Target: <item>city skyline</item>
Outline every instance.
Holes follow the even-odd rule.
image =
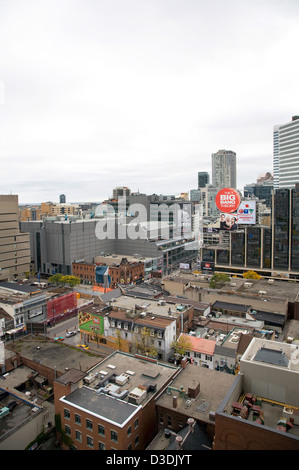
[[[108,2],[90,0],[83,3],[66,0],[11,2],[0,1],[0,41],[4,46],[0,47],[0,124],[1,194],[18,194],[20,205],[58,199],[61,193],[65,193],[69,202],[84,201],[101,201],[111,196],[113,187],[128,186],[133,192],[175,194],[197,188],[197,173],[206,170],[212,176],[211,155],[221,149],[231,150],[237,154],[237,188],[255,182],[261,173],[273,172],[273,126],[288,121],[299,112],[296,106],[298,92],[295,81],[289,78],[297,76],[299,67],[295,57],[299,6],[296,0],[282,2],[268,0],[239,2],[235,0],[209,2],[189,0],[185,2],[164,0],[140,1],[132,0]]]

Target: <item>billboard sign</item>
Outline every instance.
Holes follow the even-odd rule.
[[[240,204],[241,200],[239,192],[231,188],[222,188],[216,195],[215,202],[218,209],[222,212],[227,213],[231,213],[236,212]]]
[[[242,201],[237,211],[238,223],[243,224],[253,224],[253,226],[256,222],[256,201]]]
[[[239,221],[236,213],[230,214],[228,214],[222,213],[220,217],[220,230],[232,231],[237,230]]]

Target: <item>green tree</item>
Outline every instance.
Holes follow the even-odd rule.
[[[215,273],[212,277],[209,284],[209,287],[214,289],[219,288],[224,286],[227,281],[228,283],[230,279],[228,275],[224,273]]]
[[[59,285],[64,286],[69,285],[67,286],[73,287],[76,285],[80,284],[80,280],[78,277],[69,275],[63,275],[59,273],[56,273],[49,278],[49,282]]]

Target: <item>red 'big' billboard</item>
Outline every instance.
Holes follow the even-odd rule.
[[[238,208],[240,204],[241,200],[240,195],[237,191],[231,188],[222,188],[217,194],[215,200],[216,205],[218,209],[222,212],[226,213],[230,213],[235,212]]]

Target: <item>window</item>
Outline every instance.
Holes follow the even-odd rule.
[[[68,409],[64,409],[64,416],[66,419],[70,419],[70,411]]]
[[[138,419],[138,417],[135,421],[135,430],[137,428],[139,424]]]
[[[75,436],[76,434],[76,440],[82,442],[82,437],[81,432],[76,430]]]
[[[128,438],[131,434],[131,426],[129,426],[127,432],[127,433]]]
[[[117,432],[113,431],[111,431],[111,440],[114,442],[118,442],[118,437]]]
[[[86,428],[90,430],[94,429],[93,428],[93,424],[91,420],[87,419],[86,420]]]
[[[115,321],[113,320],[111,320],[111,327],[115,327]]]
[[[105,450],[105,444],[101,442],[99,442],[99,450]]]
[[[75,414],[75,423],[80,425],[81,423],[81,416],[77,414]]]
[[[98,434],[102,436],[105,436],[105,429],[102,425],[98,425]]]
[[[93,441],[92,437],[88,436],[87,437],[87,445],[88,447],[92,447],[93,449]]]
[[[136,436],[135,441],[135,447],[139,445],[139,436]]]
[[[71,435],[71,430],[70,426],[66,425],[65,426],[65,432],[67,435]]]

